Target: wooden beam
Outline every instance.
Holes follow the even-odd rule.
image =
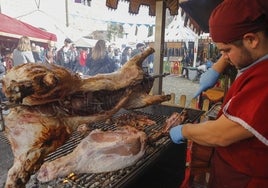
[[[165,0],[156,0],[156,15],[155,34],[155,42],[154,46],[155,50],[154,57],[154,73],[157,74],[162,74],[163,72],[163,66],[164,46],[165,27],[166,11],[166,4]],[[162,86],[163,78],[161,77],[155,79],[154,84],[152,89],[152,93],[155,94],[161,94],[162,92]]]

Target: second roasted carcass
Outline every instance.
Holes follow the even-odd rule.
[[[95,122],[109,118],[122,108],[129,109],[141,108],[153,104],[160,103],[164,101],[170,100],[170,95],[148,95],[154,79],[143,72],[142,67],[142,61],[149,55],[155,51],[149,47],[144,53],[135,56],[118,71],[114,73],[98,75],[83,79],[61,67],[55,65],[31,63],[16,66],[8,72],[3,80],[3,89],[9,102],[18,106],[10,109],[10,112],[4,119],[6,127],[5,132],[11,145],[14,156],[14,163],[10,170],[9,169],[5,187],[9,188],[24,187],[29,179],[31,174],[34,174],[41,166],[46,155],[56,150],[59,146],[63,145],[77,127],[82,124]]]

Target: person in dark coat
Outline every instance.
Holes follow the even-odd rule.
[[[132,48],[130,47],[125,47],[122,53],[121,64],[122,65],[123,65],[128,61],[130,60],[131,56]]]
[[[93,76],[97,74],[101,74],[114,72],[117,68],[114,61],[109,57],[107,51],[106,42],[103,40],[98,40],[93,49],[91,55],[88,56],[86,63],[87,68],[89,69],[87,74],[91,76]]]
[[[72,43],[71,39],[67,38],[66,38],[64,42],[64,46],[57,52],[56,61],[57,64],[66,68],[70,70],[70,71],[74,71],[73,68],[76,65],[77,61],[77,54],[76,50],[72,47]]]

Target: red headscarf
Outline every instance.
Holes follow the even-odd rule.
[[[210,34],[214,42],[220,42],[227,43],[232,42],[236,40],[242,39],[243,35],[250,32],[254,32],[259,31],[267,27],[268,21],[268,0],[225,0],[215,8],[212,13],[209,20],[209,24]]]

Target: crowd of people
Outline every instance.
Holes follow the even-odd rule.
[[[78,49],[71,39],[66,38],[62,47],[57,49],[54,41],[48,41],[45,47],[41,47],[30,41],[29,37],[23,35],[19,40],[16,48],[8,53],[1,51],[1,59],[5,66],[8,71],[13,66],[18,65],[29,62],[50,63],[56,64],[64,67],[68,69],[73,72],[77,72],[86,75],[94,75],[98,73],[108,73],[113,72],[121,68],[132,57],[138,53],[143,51],[146,46],[142,43],[137,43],[136,48],[134,48],[127,46],[121,49],[112,44],[108,45],[105,40],[98,40],[93,48],[79,47]],[[148,71],[152,72],[152,66],[150,71],[149,68],[149,63],[147,59],[143,65]]]
[[[54,41],[49,41],[44,48],[40,46],[31,41],[29,37],[23,35],[19,40],[17,45],[15,49],[11,50],[1,50],[0,58],[1,60],[1,65],[4,69],[3,73],[0,66],[0,76],[4,75],[4,74],[14,66],[26,63],[52,63],[64,67],[72,72],[79,73],[79,74],[93,76],[99,73],[110,73],[115,71],[121,68],[132,57],[137,54],[141,52],[145,49],[146,45],[142,43],[137,43],[136,48],[134,48],[127,46],[121,49],[112,44],[108,45],[107,41],[103,40],[98,40],[93,48],[89,48],[81,47],[77,48],[75,44],[70,38],[66,38],[62,47],[57,49]],[[148,72],[152,72],[152,66],[150,70],[148,63],[149,59],[146,59],[143,64],[144,70]],[[0,98],[2,95],[2,100],[4,95],[0,92]],[[151,57],[150,61],[153,61]]]

